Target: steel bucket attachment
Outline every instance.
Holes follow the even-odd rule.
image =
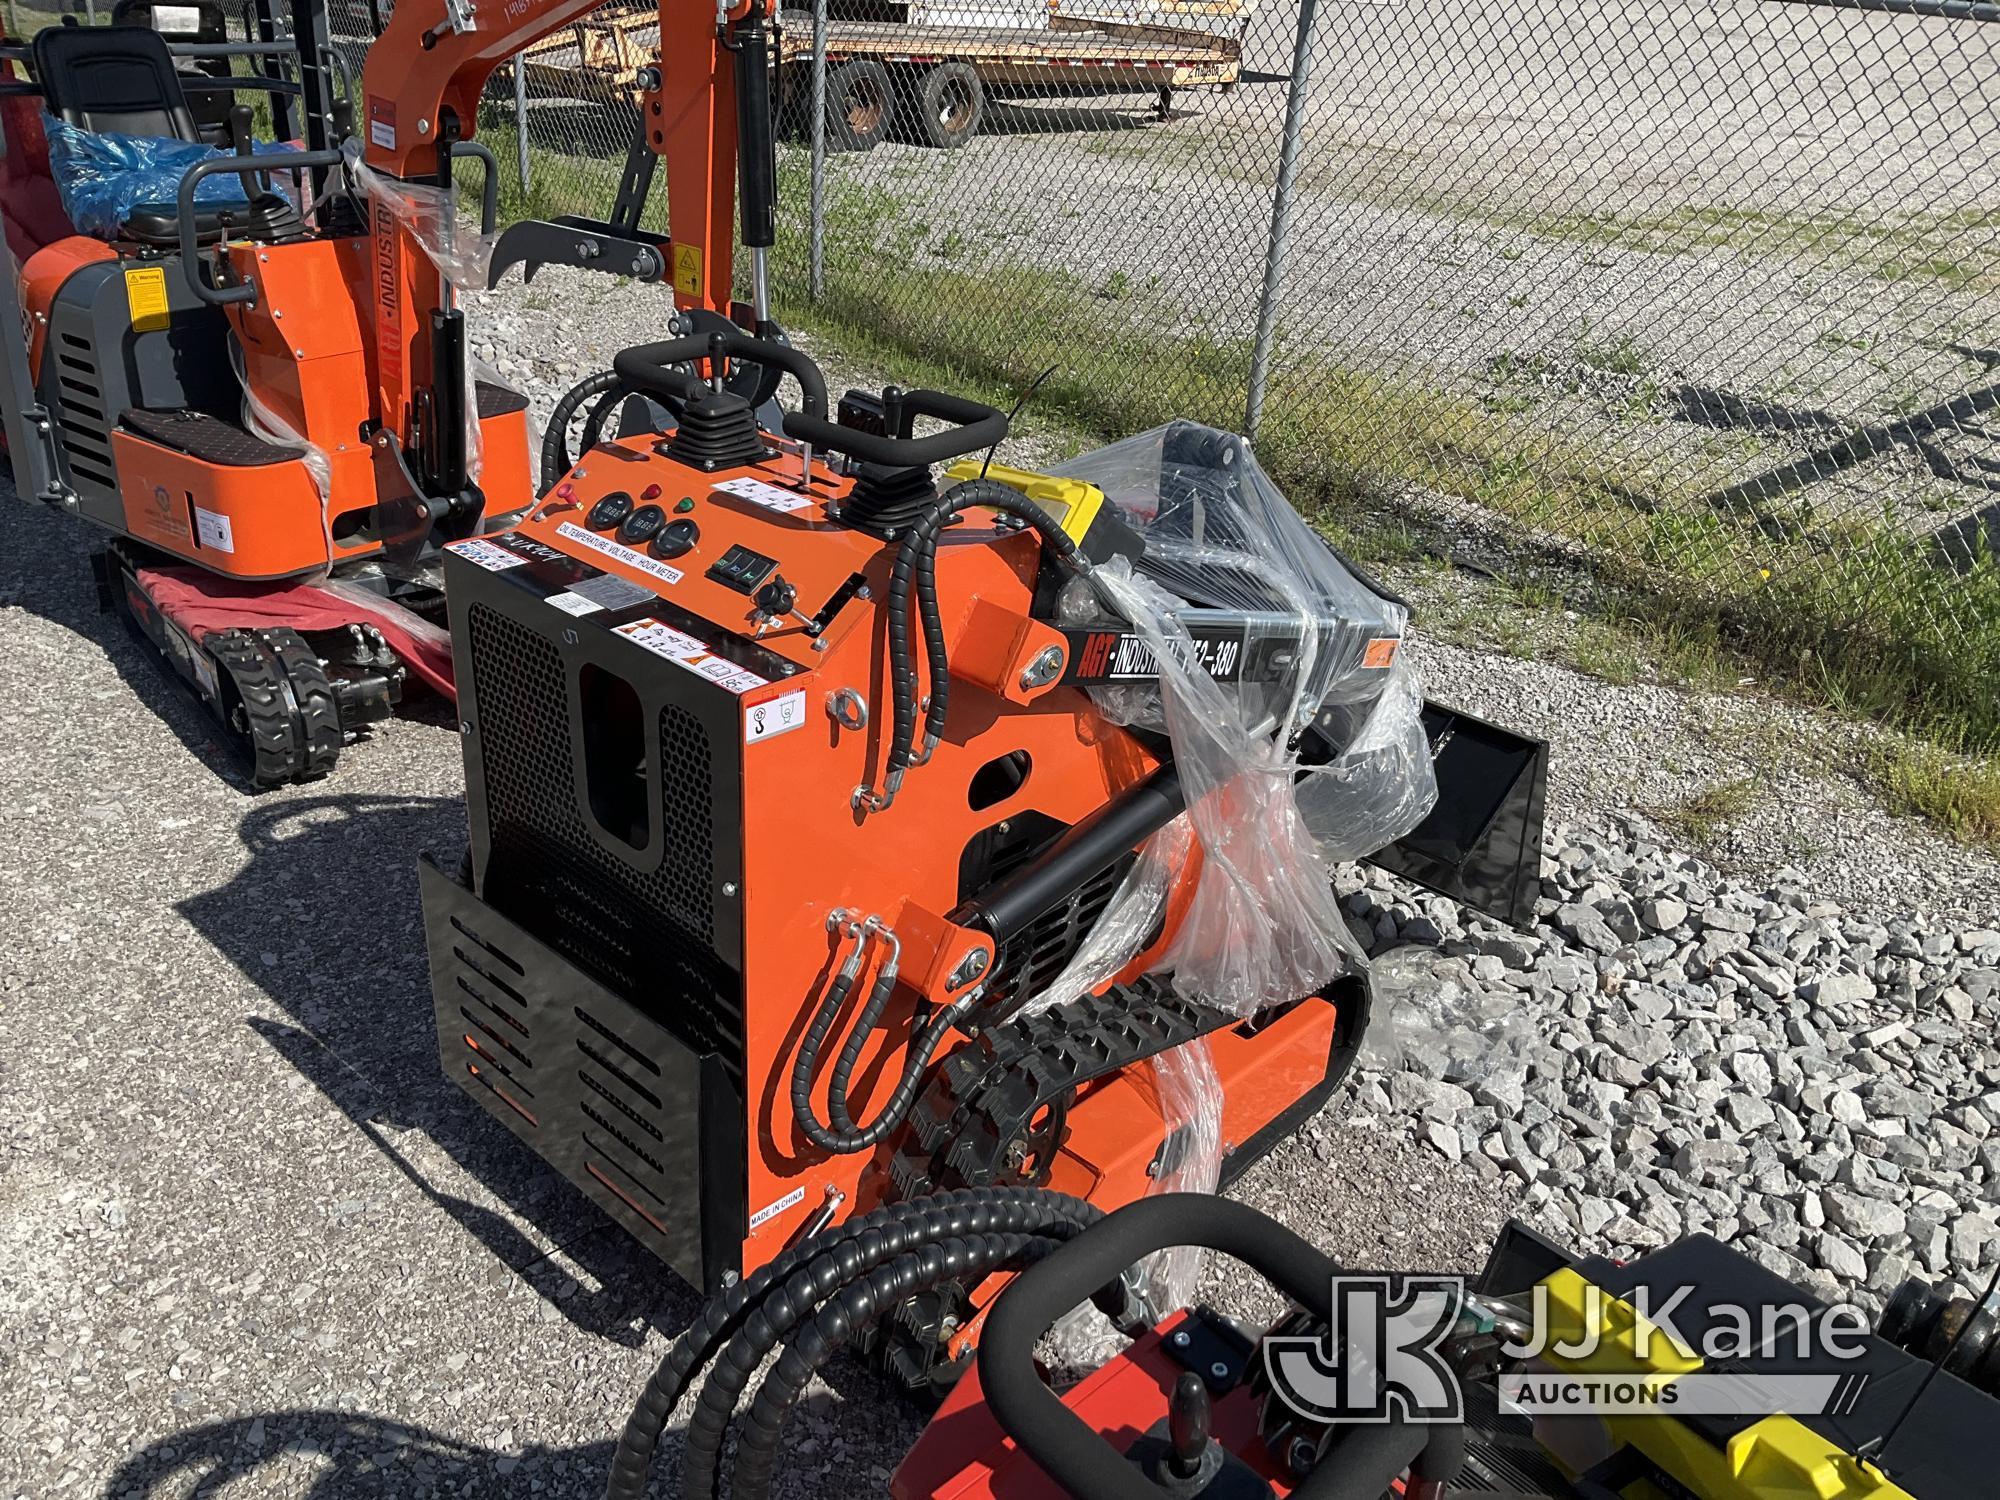
[[[1426,700],[1422,715],[1439,793],[1432,811],[1407,835],[1370,856],[1369,862],[1515,927],[1529,926],[1540,891],[1540,861],[1548,756],[1547,742],[1525,737],[1461,711]]]

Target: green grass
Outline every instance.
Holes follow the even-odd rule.
[[[1926,818],[1969,843],[2000,844],[2000,760],[1965,753],[1933,739],[1891,733],[1871,742],[1863,753],[1859,770],[1890,808]]]
[[[1551,433],[1530,404],[1453,394],[1305,360],[1280,331],[1280,360],[1258,441],[1259,456],[1304,514],[1368,562],[1404,561],[1437,545],[1402,520],[1396,491],[1409,486],[1474,502],[1520,527],[1584,543],[1591,552],[1592,585],[1566,652],[1575,665],[1615,682],[1652,680],[1728,689],[1742,682],[1890,723],[1975,760],[2000,745],[2000,561],[1983,553],[1965,573],[1949,571],[1883,519],[1777,526],[1706,506],[1692,481]],[[828,175],[826,295],[808,300],[803,155],[787,150],[780,158],[781,225],[772,276],[780,319],[910,383],[957,389],[1005,406],[1050,362],[1058,367],[1034,398],[1030,425],[1060,429],[1078,444],[1129,434],[1180,416],[1235,430],[1243,424],[1250,339],[1161,331],[1170,311],[1127,275],[1087,277],[1012,262],[1002,226],[934,225],[922,209],[923,177]],[[537,150],[534,191],[503,193],[509,216],[603,210],[618,164]],[[1898,771],[1892,794],[1977,837],[1983,826],[1973,777]],[[1582,329],[1574,346],[1579,362],[1617,374],[1644,375],[1649,355],[1632,334]],[[1534,633],[1500,618],[1478,625],[1484,645],[1524,653],[1538,648]],[[481,132],[505,165],[512,145],[504,126]],[[1529,583],[1516,593],[1521,612],[1538,607]]]
[[[1273,390],[1258,441],[1259,455],[1307,515],[1318,522],[1349,514],[1389,480],[1464,498],[1526,525],[1581,540],[1594,550],[1605,587],[1595,606],[1611,624],[1643,632],[1703,681],[1731,675],[1721,657],[1764,684],[1894,722],[1947,726],[1975,747],[2000,744],[2000,562],[1983,554],[1965,574],[1950,571],[1883,521],[1858,520],[1774,534],[1751,517],[1711,510],[1678,475],[1639,473],[1631,462],[1551,435],[1522,413],[1348,369],[1318,367],[1295,373]],[[1048,361],[1060,364],[1036,402],[1087,435],[1119,436],[1180,415],[1232,428],[1241,426],[1250,352],[1247,339],[1162,336],[1142,295],[1107,302],[1099,288],[1061,271],[934,261],[907,232],[898,195],[834,179],[829,197],[829,242],[861,247],[830,259],[826,298],[807,302],[800,233],[781,234],[778,281],[785,318],[907,372],[915,360],[926,378],[952,380],[992,397],[1011,397]],[[1633,340],[1612,336],[1588,347],[1605,368],[1643,369],[1644,354]]]
[[[1719,779],[1703,786],[1678,807],[1664,810],[1660,815],[1662,820],[1681,831],[1698,845],[1712,845],[1718,835],[1741,819],[1754,803],[1758,783],[1754,775]]]

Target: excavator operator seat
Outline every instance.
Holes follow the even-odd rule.
[[[34,70],[50,113],[83,130],[204,143],[168,46],[158,32],[135,24],[105,27],[47,27],[32,41]],[[171,201],[132,203],[119,226],[121,238],[160,250],[178,245],[177,209]],[[247,202],[202,202],[195,217],[197,243],[211,245],[231,232],[265,239],[270,233]],[[296,228],[289,215],[279,214],[281,231]]]
[[[164,40],[157,32],[135,26],[91,27],[50,26],[37,33],[31,46],[34,71],[51,114],[87,130],[198,141],[199,137],[182,84]]]

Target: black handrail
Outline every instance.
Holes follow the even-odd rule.
[[[247,171],[246,163],[255,163],[255,170],[295,172],[310,168],[339,166],[342,154],[336,150],[312,152],[289,152],[249,159],[233,153],[221,155],[190,167],[181,180],[176,201],[176,218],[183,273],[198,300],[218,306],[255,301],[256,288],[247,282],[225,287],[209,286],[200,276],[196,191],[200,182],[208,176]]]

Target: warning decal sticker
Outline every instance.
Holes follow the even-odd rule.
[[[769,679],[714,654],[699,639],[650,618],[613,627],[616,633],[739,696],[759,687],[768,685]]]

